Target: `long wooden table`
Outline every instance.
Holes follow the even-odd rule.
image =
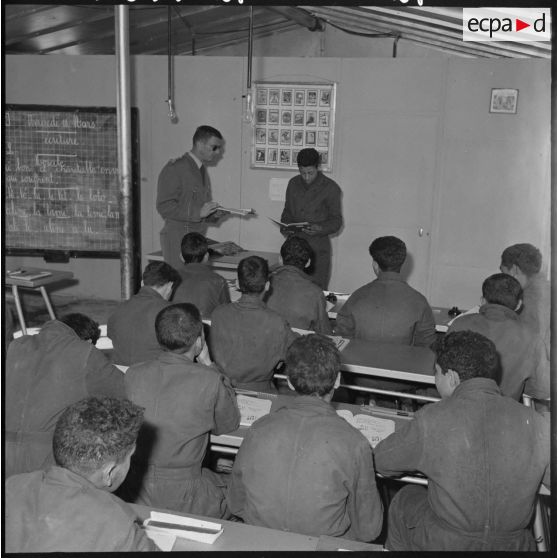
[[[236,271],[239,262],[243,259],[250,256],[258,256],[263,258],[267,261],[270,268],[279,264],[279,254],[274,252],[248,250],[244,250],[234,255],[226,256],[220,256],[212,255],[209,260],[211,266],[217,269],[231,270]],[[162,251],[161,250],[146,254],[147,261],[163,261]]]
[[[316,537],[255,526],[242,523],[159,509],[154,510],[222,524],[223,532],[213,544],[209,544],[178,538],[171,551],[308,551],[327,550],[382,551],[384,547],[380,545],[363,543],[342,538],[324,536]],[[133,509],[142,521],[150,516],[151,508],[142,505],[132,504]]]

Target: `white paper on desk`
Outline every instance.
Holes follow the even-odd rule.
[[[241,394],[237,394],[237,401],[241,416],[240,425],[245,426],[250,426],[259,418],[269,413],[272,405],[272,401],[268,399],[261,399]]]
[[[176,541],[176,537],[177,536],[157,531],[147,528],[145,530],[146,536],[154,542],[161,551],[171,551]]]
[[[387,419],[382,419],[373,416],[361,414],[354,415],[348,410],[341,409],[337,411],[337,414],[346,420],[354,427],[358,429],[368,440],[373,448],[382,440],[395,431],[395,424],[393,420]]]
[[[147,531],[173,535],[177,537],[196,541],[208,544],[213,544],[217,538],[221,535],[223,531],[222,524],[200,520],[188,517],[153,511],[151,511],[150,517],[144,521],[144,526]],[[201,533],[193,531],[175,530],[169,528],[153,527],[149,525],[149,520],[176,524],[183,526],[199,527],[218,530],[216,533]]]

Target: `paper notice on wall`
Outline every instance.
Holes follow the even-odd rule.
[[[286,198],[286,191],[289,179],[271,178],[269,182],[269,197],[271,201],[279,201],[284,202]]]

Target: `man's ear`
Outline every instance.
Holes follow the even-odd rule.
[[[372,263],[372,265],[375,275],[378,276],[380,271],[380,269],[378,264],[373,258]]]
[[[296,391],[289,378],[287,378],[287,382],[288,386],[292,391]]]
[[[144,282],[142,279],[140,285],[142,287],[144,286]]]
[[[210,257],[209,251],[207,251],[204,256],[203,255],[202,262],[200,263],[204,263],[208,261]]]
[[[455,389],[461,382],[459,374],[454,370],[452,369],[448,369],[447,373],[450,385],[452,389]]]
[[[113,478],[116,471],[117,463],[111,460],[103,465],[102,470],[102,481],[103,485],[107,487],[111,487],[113,483]]]
[[[270,282],[271,281],[267,280],[264,287],[264,291],[262,292],[265,292],[269,291],[270,287]]]
[[[184,258],[181,252],[179,255],[179,258],[184,264],[185,262]]]
[[[308,258],[308,259],[305,265],[304,264],[304,269],[308,269],[306,268],[310,267],[312,261],[311,258]]]
[[[523,306],[523,300],[521,299],[520,298],[514,310],[515,312],[519,312],[520,310]]]
[[[338,371],[337,376],[334,385],[333,390],[337,389],[340,387],[341,379],[341,373],[339,372]]]

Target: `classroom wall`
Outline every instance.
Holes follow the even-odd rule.
[[[497,270],[502,249],[513,242],[528,241],[542,247],[548,260],[549,247],[550,137],[550,61],[541,60],[471,60],[439,57],[409,58],[282,58],[256,57],[253,62],[253,80],[315,81],[330,80],[339,83],[333,177],[343,188],[344,230],[334,238],[334,268],[330,288],[349,292],[373,277],[366,247],[379,234],[397,234],[407,242],[410,254],[409,281],[426,294],[432,304],[468,306],[478,303],[482,278]],[[242,122],[242,98],[246,85],[246,57],[175,57],[175,105],[180,121],[174,126],[167,117],[167,59],[161,56],[132,56],[132,102],[140,111],[142,255],[158,249],[161,220],[155,209],[157,175],[167,160],[188,151],[195,126],[205,122],[222,130],[226,140],[225,158],[210,171],[215,199],[227,207],[255,207],[259,217],[241,221],[237,216],[210,230],[211,238],[235,241],[246,248],[277,251],[283,239],[267,217],[279,218],[283,203],[269,199],[270,178],[290,179],[294,172],[250,169],[250,126]],[[108,56],[5,56],[5,101],[15,103],[114,106],[116,94],[114,57]],[[120,295],[119,264],[118,260],[75,260],[67,264],[48,264],[52,267],[72,270],[80,282],[59,293],[119,299]],[[491,87],[511,87],[520,89],[518,115],[489,115],[488,110]],[[41,265],[37,258],[8,258],[7,265]]]

